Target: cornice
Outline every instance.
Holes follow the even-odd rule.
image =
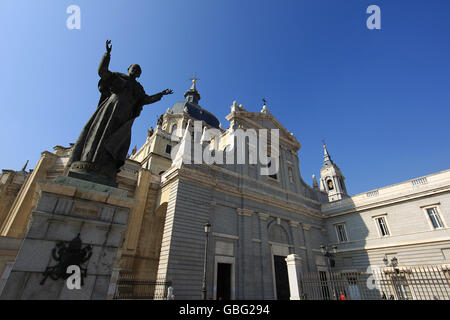
[[[216,179],[212,178],[210,174],[201,173],[192,168],[182,167],[173,172],[171,172],[169,176],[165,177],[167,179],[163,182],[163,186],[176,177],[186,180],[189,180],[194,182],[219,191],[225,193],[238,197],[246,198],[258,202],[285,209],[298,214],[303,214],[315,218],[324,218],[324,217],[319,210],[315,210],[311,208],[307,208],[303,205],[299,203],[294,203],[281,200],[274,198],[262,198],[261,193],[247,187],[238,187],[234,184],[223,181],[218,182]],[[194,170],[196,174],[192,174]]]
[[[245,209],[237,208],[236,211],[238,215],[248,216],[252,216],[253,212],[254,212],[253,210]]]
[[[290,138],[286,138],[280,135],[280,140],[290,145],[297,151],[301,148],[301,145],[295,137],[295,136],[291,135],[289,131],[271,114],[267,114],[254,112],[241,111],[233,112],[226,116],[226,119],[229,121],[237,119],[242,121],[248,124],[250,128],[257,129],[268,129],[255,122],[250,119],[257,119],[270,120],[276,125],[277,129],[279,129],[283,132],[285,136]]]
[[[330,218],[353,213],[358,213],[376,208],[379,208],[391,205],[422,198],[436,195],[443,193],[450,192],[450,186],[445,186],[443,187],[435,188],[426,190],[421,192],[411,194],[407,194],[396,197],[390,198],[391,199],[380,200],[372,203],[356,206],[353,208],[344,209],[344,211],[336,213],[330,214],[325,214],[325,218]]]

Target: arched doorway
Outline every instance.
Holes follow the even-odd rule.
[[[273,271],[274,293],[276,300],[290,300],[290,292],[288,275],[287,266],[285,259],[290,254],[289,249],[289,238],[287,233],[281,225],[277,224],[274,224],[269,227],[269,242],[271,247]]]

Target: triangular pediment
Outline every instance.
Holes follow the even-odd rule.
[[[228,121],[235,120],[239,121],[241,123],[245,123],[247,128],[262,129],[262,128],[270,130],[271,129],[279,129],[280,136],[280,140],[283,140],[293,145],[298,149],[300,148],[300,144],[294,135],[285,128],[272,114],[268,113],[258,112],[239,111],[237,112],[232,112],[226,117]]]

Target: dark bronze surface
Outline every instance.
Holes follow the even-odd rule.
[[[140,115],[143,106],[159,101],[164,95],[173,94],[172,90],[168,89],[150,96],[146,94],[142,86],[135,79],[140,76],[142,71],[139,65],[133,63],[128,69],[128,75],[108,70],[112,46],[109,39],[106,43],[106,52],[103,56],[99,66],[98,72],[100,79],[98,86],[101,96],[96,110],[83,129],[75,144],[68,164],[69,168],[68,175],[77,178],[112,186],[116,186],[115,179],[117,173],[125,161],[131,140],[131,130],[134,119]]]

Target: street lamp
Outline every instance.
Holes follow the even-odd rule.
[[[390,265],[390,267],[394,267],[394,268],[398,266],[398,259],[395,257],[394,257],[391,259],[391,263],[389,263],[389,261],[386,255],[385,256],[383,259],[384,264],[389,267]]]
[[[384,264],[388,267],[393,267],[395,272],[398,274],[399,273],[399,269],[397,268],[398,264],[398,260],[395,256],[391,259],[390,264],[386,254],[385,257],[383,259]]]
[[[395,257],[394,256],[391,260],[391,263],[393,267],[397,267],[398,263],[398,259]]]
[[[336,291],[334,287],[334,283],[332,281],[331,267],[334,267],[334,260],[330,259],[334,256],[332,255],[337,253],[337,247],[338,246],[334,245],[329,248],[328,247],[328,246],[322,244],[320,247],[321,252],[324,257],[327,257],[329,274],[331,283],[332,284],[333,294],[337,300]],[[328,250],[331,249],[332,253]]]
[[[329,250],[328,246],[326,246],[322,244],[320,247],[321,253],[326,257],[329,259],[335,254],[337,253],[337,246],[335,245],[331,246],[330,250],[331,248],[332,254]]]
[[[206,300],[206,291],[207,293],[206,286],[206,275],[207,257],[208,237],[211,229],[211,225],[210,223],[206,223],[204,226],[204,230],[206,237],[205,241],[204,260],[204,269],[203,273],[202,290],[202,300]]]

